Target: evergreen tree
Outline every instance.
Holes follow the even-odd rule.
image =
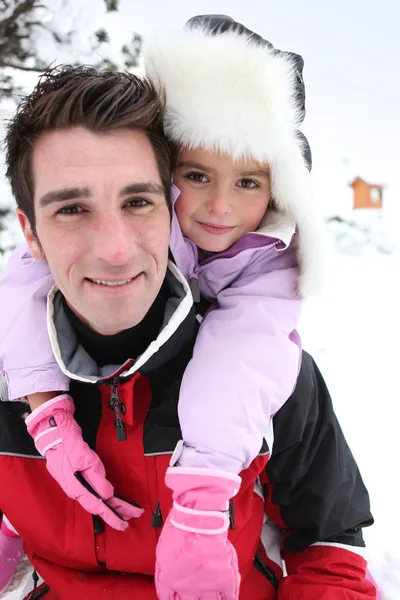
[[[89,62],[99,68],[128,69],[138,66],[141,38],[137,33],[133,33],[131,40],[121,45],[118,56],[105,56],[110,39],[107,29],[102,27],[85,35],[85,47],[81,49],[82,39],[76,29],[79,29],[79,10],[72,0],[43,0],[0,0],[0,99],[12,98],[19,89],[17,72],[26,72],[41,73],[61,54],[67,50],[74,58],[73,62]],[[119,11],[119,0],[96,0],[92,9],[102,10],[107,13],[114,13]]]

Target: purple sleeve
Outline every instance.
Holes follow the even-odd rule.
[[[0,372],[4,373],[7,382],[9,399],[14,400],[33,393],[47,391],[65,391],[69,389],[69,379],[60,371],[53,354],[47,331],[47,295],[54,283],[46,262],[33,259],[26,244],[17,247],[10,257],[0,282]]]
[[[184,445],[179,465],[218,468],[238,473],[249,465],[260,450],[264,438],[272,449],[271,418],[290,396],[295,386],[300,366],[300,338],[296,331],[302,303],[295,291],[298,279],[298,271],[291,250],[272,256],[261,256],[250,265],[232,285],[217,294],[218,307],[209,312],[202,323],[196,342],[192,359],[187,368],[182,382],[179,404],[179,414]]]

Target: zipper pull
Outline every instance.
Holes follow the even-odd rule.
[[[39,577],[37,572],[36,569],[32,572],[32,578],[34,582],[33,592],[37,590],[38,583],[39,581]]]
[[[113,409],[115,414],[115,424],[117,436],[118,441],[123,441],[127,440],[127,436],[124,423],[121,418],[121,412],[124,413],[124,405],[120,402],[118,394],[118,389],[117,385],[111,386],[111,396],[109,402],[109,407]]]
[[[201,298],[200,295],[200,291],[198,279],[197,277],[191,277],[189,281],[189,283],[194,303],[199,303]]]
[[[234,502],[232,499],[229,505],[229,516],[230,528],[231,530],[235,529],[234,510]]]
[[[152,528],[161,528],[163,524],[163,520],[159,502],[158,500],[154,511],[152,517]]]
[[[95,535],[98,535],[105,532],[105,527],[102,520],[101,519],[98,515],[92,515],[93,525],[93,530]]]

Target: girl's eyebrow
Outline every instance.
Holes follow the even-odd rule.
[[[247,177],[261,176],[267,178],[271,177],[270,176],[268,168],[264,168],[266,169],[261,169],[245,171],[238,171],[237,174],[238,176]]]
[[[268,167],[264,169],[258,169],[245,171],[239,170],[235,171],[235,176],[240,177],[262,177],[266,179],[270,179],[270,173]],[[213,173],[217,172],[212,167],[206,166],[194,161],[187,160],[178,162],[177,168],[194,168],[203,171]]]
[[[208,172],[215,173],[215,169],[211,167],[203,165],[197,162],[189,160],[179,161],[176,168],[194,168],[199,170]],[[236,176],[241,177],[249,177],[260,176],[268,179],[270,176],[268,167],[264,169],[258,169],[245,171],[239,170],[235,171]]]
[[[215,170],[211,167],[203,165],[199,163],[192,161],[189,160],[185,161],[179,161],[177,165],[177,169],[182,167],[187,168],[194,168],[199,170],[211,172],[215,172]]]

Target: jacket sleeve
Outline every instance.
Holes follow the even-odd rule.
[[[297,377],[300,363],[300,339],[295,330],[302,302],[296,295],[297,269],[294,256],[289,250],[281,253],[274,249],[272,258],[261,253],[258,261],[254,260],[227,289],[221,290],[217,297],[217,306],[206,314],[197,336],[192,359],[185,372],[180,392],[179,415],[184,445],[179,465],[218,468],[238,473],[249,465],[266,441],[270,445],[267,432],[272,429],[271,417],[277,412],[293,391]]]
[[[21,244],[12,253],[0,282],[0,373],[4,373],[7,384],[9,400],[15,400],[32,393],[46,391],[69,390],[69,379],[61,372],[54,358],[47,332],[47,295],[54,283],[46,262],[33,259],[26,244]]]
[[[303,352],[302,366],[295,392],[274,418],[274,449],[266,469],[266,509],[268,514],[283,530],[283,554],[288,576],[282,580],[278,596],[279,600],[364,600],[377,598],[374,585],[366,579],[365,545],[362,534],[362,527],[372,525],[373,521],[370,511],[369,497],[356,463],[348,446],[334,412],[330,396],[320,372],[311,357]]]

